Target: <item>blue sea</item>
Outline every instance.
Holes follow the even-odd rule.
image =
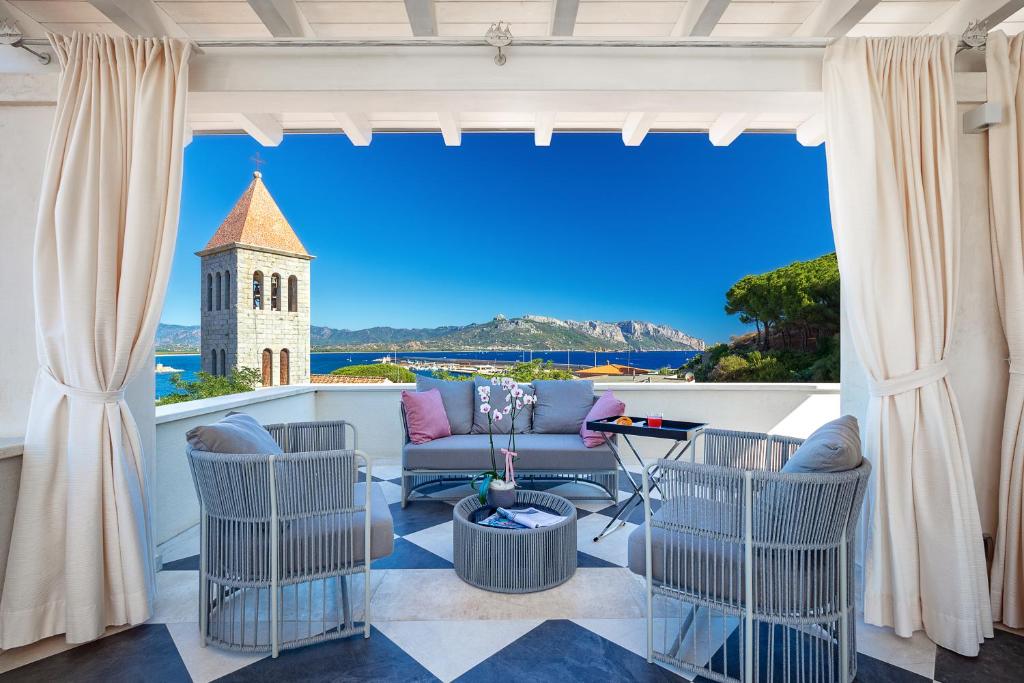
[[[560,351],[532,351],[532,358],[562,364],[588,366],[609,363],[626,364],[646,369],[677,368],[694,355],[694,351],[648,351],[616,352]],[[311,374],[327,374],[340,367],[372,363],[374,359],[389,355],[399,357],[465,359],[488,361],[523,361],[532,359],[530,351],[419,352],[377,352],[347,352],[311,353]],[[181,355],[158,355],[155,362],[181,370],[184,380],[195,380],[201,365],[200,356],[196,354]],[[170,381],[171,374],[156,374],[156,397],[159,398],[174,391]]]

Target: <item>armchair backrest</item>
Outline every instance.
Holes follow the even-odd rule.
[[[706,428],[702,433],[703,447],[703,460],[705,464],[743,469],[776,472],[782,468],[799,446],[803,443],[803,439],[756,432],[747,432]]]

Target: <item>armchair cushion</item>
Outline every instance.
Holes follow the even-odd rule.
[[[251,416],[243,413],[232,412],[214,424],[195,427],[187,432],[186,437],[188,443],[194,450],[225,454],[257,454],[266,455],[283,453],[282,449],[267,430]]]
[[[532,383],[537,399],[534,409],[533,431],[537,433],[556,434],[580,434],[584,421],[594,404],[593,389],[593,382],[589,380],[538,380]]]
[[[287,574],[289,556],[306,558],[311,554],[315,557],[329,548],[332,554],[323,558],[329,565],[333,560],[343,564],[348,564],[348,553],[351,546],[352,562],[361,563],[365,560],[365,512],[360,512],[353,515],[342,514],[296,519],[285,523],[281,538],[281,570]],[[371,504],[370,554],[372,560],[388,556],[393,552],[394,540],[393,521],[387,501],[379,484],[373,483],[370,488]],[[355,506],[363,506],[366,499],[366,483],[357,483],[355,489]],[[333,542],[345,537],[348,524],[352,525],[352,544]],[[329,567],[309,567],[307,560],[306,569],[329,570]]]
[[[861,464],[862,456],[858,422],[855,417],[847,414],[820,427],[808,437],[793,454],[782,468],[782,473],[807,473],[840,472],[855,469]]]
[[[436,388],[440,393],[450,427],[451,434],[470,434],[473,425],[474,405],[474,383],[470,381],[450,381],[417,375],[416,382],[417,392],[423,392]]]

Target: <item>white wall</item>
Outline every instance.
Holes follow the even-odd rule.
[[[960,134],[959,139],[959,188],[961,197],[962,243],[960,286],[951,352],[948,359],[951,382],[961,410],[980,510],[983,532],[994,535],[998,510],[998,484],[1001,434],[1007,384],[1007,350],[995,300],[990,245],[988,201],[987,134]],[[842,345],[842,411],[864,419],[868,400],[865,371],[856,356],[844,318]],[[961,113],[976,105],[962,105]]]

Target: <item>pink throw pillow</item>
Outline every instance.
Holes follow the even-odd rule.
[[[616,398],[611,390],[607,390],[594,404],[585,418],[580,434],[586,446],[592,448],[603,445],[605,440],[601,433],[587,429],[585,424],[589,421],[598,420],[623,415],[625,411],[625,404],[620,400]]]
[[[410,440],[416,444],[420,444],[451,435],[450,425],[439,390],[432,389],[424,392],[416,392],[402,391],[401,398],[405,411]]]

